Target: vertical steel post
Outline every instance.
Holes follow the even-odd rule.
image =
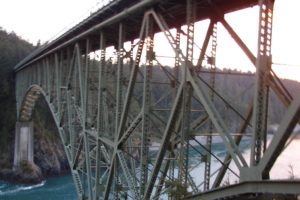
[[[210,184],[211,164],[211,153],[210,155],[212,144],[212,137],[211,135],[213,131],[213,124],[210,120],[209,125],[209,130],[206,142],[206,148],[207,148],[209,152],[206,153],[205,161],[204,178],[204,191],[205,191],[209,190]],[[214,22],[212,37],[212,45],[210,61],[211,72],[210,83],[211,88],[214,89],[215,85],[215,80],[216,62],[216,58],[217,38],[217,24],[218,23]],[[214,92],[215,91],[211,90],[211,100],[213,103],[214,99]]]
[[[88,106],[89,90],[89,86],[90,66],[91,68],[90,63],[90,39],[86,39],[86,45],[85,60],[85,64],[83,69],[84,75],[84,81],[83,94],[84,96],[83,101],[84,99],[83,104],[84,106],[82,112],[83,110],[83,118],[85,122],[84,126],[87,126],[88,111]]]
[[[57,53],[55,53],[55,75],[56,79],[55,84],[56,88],[55,86],[56,96],[57,108],[56,113],[57,111],[58,120],[60,121],[61,106],[60,101],[61,101],[60,94],[60,81],[59,64],[59,59]]]
[[[46,68],[47,74],[46,72],[47,76],[46,74],[47,78],[47,100],[50,101],[51,86],[51,82],[50,79],[51,79],[49,67],[49,59],[47,56],[45,59]]]
[[[255,167],[259,162],[262,155],[266,148],[267,121],[268,117],[269,86],[269,81],[271,66],[271,50],[272,28],[273,12],[274,0],[260,0],[259,3],[260,10],[259,13],[259,21],[258,44],[258,49],[256,65],[255,93],[254,100],[254,117],[253,122],[254,130],[252,140],[251,156],[250,165]]]
[[[192,90],[191,86],[187,82],[187,71],[193,66],[194,32],[195,11],[194,4],[194,0],[187,0],[186,20],[187,26],[187,35],[186,56],[182,77],[181,81],[182,81],[184,85],[183,90],[182,104],[181,129],[181,134],[179,158],[179,178],[182,184],[187,188],[187,180],[189,164],[189,141],[190,121],[189,123],[190,114],[191,102],[190,104]],[[177,51],[179,52],[179,48]]]
[[[35,64],[37,75],[35,82],[36,84],[41,85],[41,65],[40,67],[39,63],[37,63]]]
[[[73,123],[72,121],[74,120],[72,116],[73,108],[72,110],[71,103],[71,95],[70,88],[68,88],[66,94],[67,114],[68,112],[67,118],[68,116],[67,124],[68,122],[68,129],[70,136],[70,144],[71,158],[73,162],[72,162],[74,165],[75,157],[75,134],[74,130]]]
[[[122,87],[123,69],[123,52],[124,34],[124,27],[122,23],[119,24],[119,29],[118,48],[117,53],[118,57],[117,72],[117,82],[116,101],[116,110],[115,129],[115,140],[117,140],[117,136],[118,132],[120,118],[122,107]]]
[[[180,49],[180,37],[181,27],[177,28],[176,29],[176,38],[175,36],[176,49],[177,51],[175,53],[175,59],[174,72],[174,76],[177,80],[174,80],[174,88],[176,88],[175,91],[175,95],[173,96],[176,96],[176,92],[178,87],[177,81],[179,77],[179,73],[180,61],[179,53]]]
[[[54,54],[50,56],[49,55],[48,60],[50,75],[50,88],[49,101],[52,102],[56,99],[54,99],[55,97],[55,89],[56,87],[55,82],[56,78],[55,73],[55,54]]]
[[[103,71],[105,63],[105,43],[104,34],[102,31],[100,34],[100,61],[98,67],[98,102],[97,107],[98,105],[97,118],[97,137],[99,137],[103,136],[104,129],[103,118],[103,94],[102,96],[103,88],[103,83],[102,79],[103,75]],[[101,174],[101,165],[100,167],[101,159],[101,144],[99,139],[97,139],[96,144],[97,142],[96,150],[97,148],[96,157],[96,165],[95,186],[95,197],[94,195],[95,200],[98,200],[100,196],[100,187],[102,183],[100,182]]]
[[[117,54],[118,58],[117,69],[117,78],[116,82],[117,86],[116,95],[116,105],[115,124],[115,131],[114,129],[115,134],[114,139],[116,143],[118,140],[118,136],[121,111],[122,111],[122,96],[123,92],[122,89],[123,85],[122,81],[123,77],[123,65],[124,37],[124,27],[123,22],[119,24],[118,44]],[[116,162],[114,170],[115,170],[115,183],[117,183],[118,185],[119,179],[119,175],[118,170],[119,164],[117,155],[116,158],[115,162]],[[115,190],[115,199],[119,199],[119,192]]]
[[[47,71],[46,70],[45,59],[44,59],[40,61],[42,69],[42,80],[41,87],[44,88],[44,91],[47,92],[47,74],[46,76]]]
[[[174,100],[177,94],[178,90],[179,83],[178,85],[179,76],[180,58],[179,56],[180,46],[181,27],[177,28],[176,29],[176,33],[175,42],[176,46],[175,57],[174,70],[173,68],[174,79],[172,85],[174,87],[173,90],[173,98]],[[172,147],[170,156],[173,156],[173,161],[172,159],[171,164],[169,172],[170,179],[173,181],[175,180],[175,163],[176,165],[175,157],[174,148]]]
[[[83,119],[82,127],[84,135],[85,163],[85,167],[87,171],[87,175],[88,191],[88,195],[89,199],[93,199],[92,184],[92,174],[91,169],[90,150],[89,137],[86,131],[87,129],[87,120],[88,100],[88,90],[89,86],[88,81],[89,77],[90,59],[89,55],[90,51],[90,41],[88,38],[86,41],[85,66],[85,74],[84,81],[83,90],[82,92],[84,96],[83,99],[83,104],[82,109],[83,115],[82,119]]]
[[[150,81],[151,77],[154,57],[153,44],[154,37],[153,28],[153,22],[151,16],[148,16],[146,27],[146,65],[144,68],[144,72],[143,95],[143,101],[142,112],[143,116],[142,123],[141,148],[141,161],[140,166],[141,170],[140,185],[140,193],[144,195],[146,183],[147,185],[148,176],[149,148],[150,143],[149,145],[151,139],[149,134],[150,124],[149,113],[150,115],[151,94]]]

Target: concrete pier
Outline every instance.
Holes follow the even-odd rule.
[[[16,122],[15,140],[14,157],[14,168],[18,166],[20,162],[24,160],[26,161],[33,162],[33,122]]]

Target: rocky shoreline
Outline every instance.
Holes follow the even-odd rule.
[[[0,180],[7,182],[21,184],[36,184],[41,182],[49,177],[58,176],[68,173],[70,170],[67,158],[64,151],[64,148],[59,138],[55,135],[51,137],[43,135],[39,131],[35,132],[40,134],[35,134],[34,141],[34,162],[22,161],[18,167],[13,167],[12,163],[13,159],[13,143],[9,149],[10,152],[6,154],[4,158],[0,158],[0,175]],[[5,165],[1,164],[2,163],[6,163]]]
[[[41,169],[38,166],[31,162],[26,161],[22,161],[19,166],[13,169],[4,169],[0,170],[0,179],[4,181],[13,183],[30,184],[36,184],[42,182],[45,178],[42,173]]]

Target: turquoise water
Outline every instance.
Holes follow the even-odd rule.
[[[0,200],[77,200],[77,196],[74,184],[73,184],[71,175],[65,175],[65,176],[50,178],[43,182],[39,184],[35,185],[31,185],[11,184],[3,182],[0,182]]]

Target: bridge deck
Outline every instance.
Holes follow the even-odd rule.
[[[299,192],[300,182],[270,180],[270,171],[276,167],[284,167],[294,177],[293,168],[286,163],[282,165],[275,161],[294,138],[293,131],[299,121],[300,115],[300,99],[293,96],[272,70],[271,48],[274,0],[111,0],[110,4],[97,11],[55,40],[39,49],[21,62],[16,68],[16,104],[18,121],[32,121],[32,111],[39,96],[43,97],[50,110],[66,152],[79,199],[150,199],[157,199],[163,195],[174,198],[201,199],[251,199],[274,198],[295,199]],[[232,77],[216,77],[217,46],[219,38],[215,23],[219,21],[256,68],[255,76],[248,80],[238,77],[227,83]],[[256,57],[223,17],[227,13],[253,6],[259,2],[257,41],[258,52]],[[174,67],[170,68],[162,65],[155,55],[156,48],[161,48],[162,44],[154,41],[153,33],[162,31],[173,50],[173,59]],[[195,33],[193,22],[211,18],[210,25],[204,30],[206,35],[201,45],[201,52],[195,51],[193,37]],[[126,41],[131,41],[140,37],[139,42],[124,56],[123,46]],[[168,29],[179,28],[187,23],[187,37],[181,37],[180,30],[176,31],[176,36]],[[272,139],[267,136],[267,131],[273,123],[280,124]],[[115,45],[115,55],[106,55],[105,47]],[[93,60],[89,52],[99,50],[100,61]],[[198,54],[197,66],[193,66],[193,56]],[[251,133],[251,139],[243,138],[246,132]],[[274,100],[280,104],[278,108],[270,103]],[[181,44],[185,46],[186,54],[181,51]],[[279,119],[272,118],[276,113],[280,114]],[[232,186],[233,180],[237,180],[241,182]],[[229,183],[228,187],[219,187],[224,183]],[[210,76],[204,75],[203,70],[208,71]],[[235,137],[231,134],[233,130],[238,133]],[[233,50],[230,56],[237,56]],[[237,177],[231,181],[231,174]],[[221,166],[220,171],[212,171]]]
[[[100,9],[96,12],[91,14],[88,18],[79,23],[68,31],[53,41],[34,52],[18,64],[15,68],[16,72],[41,57],[57,50],[67,45],[69,45],[75,42],[84,43],[86,37],[94,38],[92,50],[99,49],[99,35],[98,31],[101,29],[105,32],[109,33],[109,38],[107,38],[107,46],[115,45],[117,44],[118,22],[122,21],[122,22],[126,28],[126,33],[125,40],[128,41],[138,38],[141,20],[145,11],[154,6],[157,10],[161,12],[163,16],[170,28],[179,27],[185,24],[186,20],[186,1],[182,0],[142,0],[144,1],[136,0],[114,0],[109,4]],[[195,7],[196,11],[196,21],[204,20],[217,15],[211,5],[216,6],[220,12],[225,14],[231,12],[256,5],[258,1],[248,0],[198,0]],[[155,31],[158,32],[158,27],[155,27]]]

